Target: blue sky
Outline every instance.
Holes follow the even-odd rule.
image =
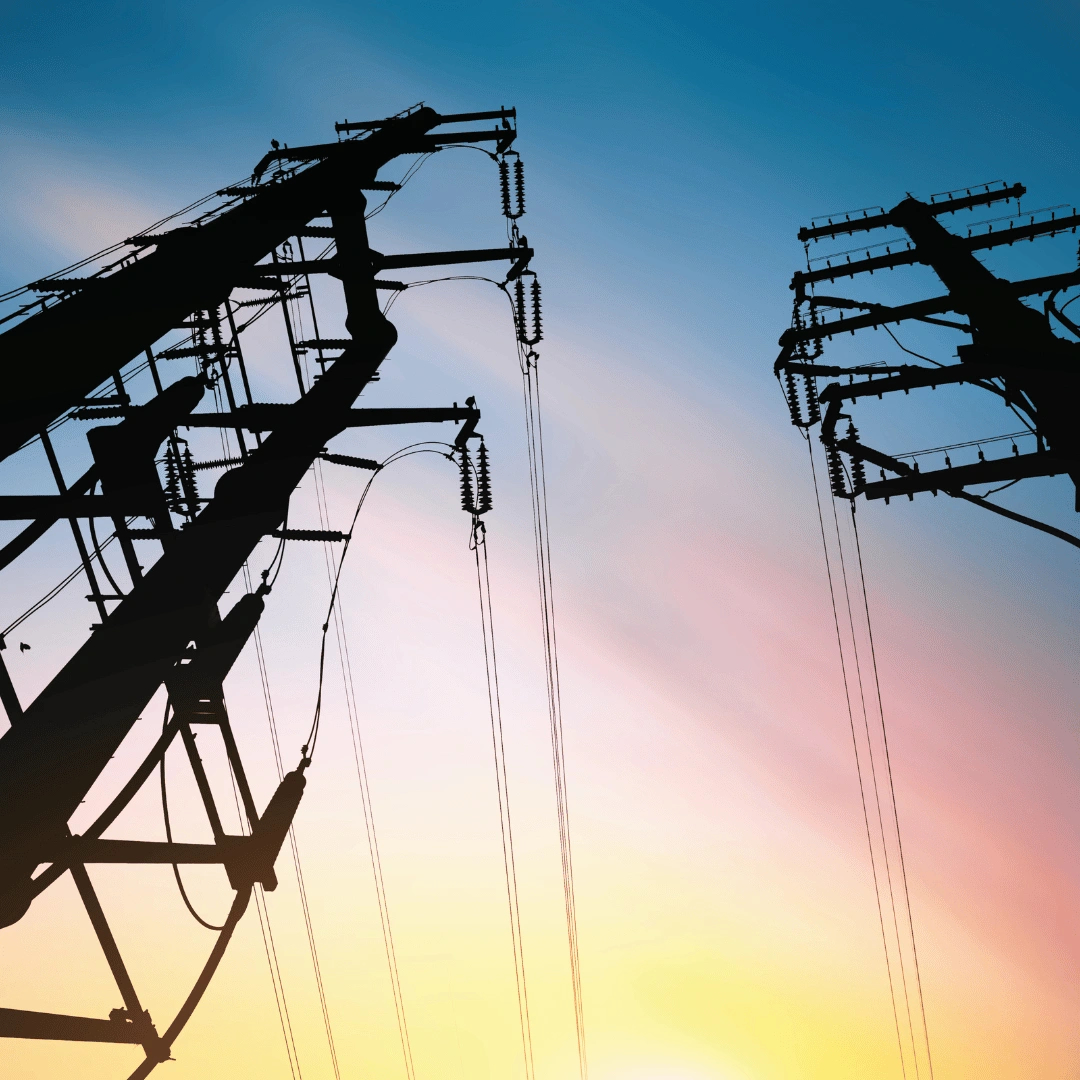
[[[249,172],[274,137],[293,145],[331,140],[334,120],[380,118],[422,99],[443,113],[517,105],[527,175],[529,235],[544,286],[555,558],[567,622],[567,724],[581,820],[583,945],[601,1078],[715,1080],[885,1076],[897,1065],[879,1012],[882,969],[869,898],[806,455],[771,376],[777,338],[790,320],[789,278],[803,257],[795,232],[813,216],[998,179],[1027,183],[1031,208],[1080,198],[1079,17],[1073,5],[610,3],[41,3],[6,7],[0,48],[0,289],[52,271]],[[1077,945],[1062,914],[1076,895],[1075,617],[1079,600],[1074,549],[949,499],[859,509],[922,924],[929,938],[928,992],[949,1076],[973,1080],[992,1058],[1007,1080],[1058,1074],[1074,1056]],[[416,809],[446,814],[456,795],[436,753],[465,753],[455,725],[478,692],[462,550],[445,567],[446,545],[463,540],[452,476],[415,459],[379,498],[348,589],[362,598],[355,634],[379,661],[370,668],[374,785],[388,807],[388,860],[404,910],[402,956],[415,987],[440,948],[424,862],[444,858]],[[476,391],[496,460],[493,556],[503,595],[511,723],[528,716],[539,687],[529,605],[529,545],[516,375],[501,299],[464,284],[406,293],[392,312],[402,337],[369,404],[445,404]],[[503,235],[490,163],[472,151],[439,154],[371,227],[385,251],[485,246]],[[318,559],[296,552],[277,594],[292,615],[266,628],[287,727],[305,716],[323,581]],[[967,393],[942,392],[870,414],[887,451],[1004,431],[1009,419]],[[35,650],[9,662],[26,693],[50,675],[42,639],[78,645],[88,606],[71,596],[62,621],[25,624]],[[322,925],[349,926],[332,902],[337,854],[321,835],[337,806],[313,794],[307,835]],[[544,852],[543,731],[521,721],[517,759],[535,851]],[[987,260],[1013,277],[1074,267],[1075,239],[1062,237]],[[1076,532],[1070,485],[1060,478],[1026,483],[1011,503]],[[5,614],[34,600],[55,564],[6,583]],[[560,1021],[550,1023],[546,1079],[569,1074]],[[940,292],[928,274],[871,283],[895,296]],[[841,346],[846,357],[899,358],[880,334]],[[534,896],[528,933],[557,942],[551,908]],[[398,716],[385,672],[410,681],[410,716]],[[425,628],[414,670],[394,650],[416,624]],[[201,1029],[207,1064],[225,1040],[209,1016]],[[911,332],[903,340],[947,353],[953,338]],[[349,1001],[356,973],[342,963],[331,993]],[[379,434],[345,452],[389,451],[399,439]],[[58,532],[46,543],[65,569],[75,558]],[[244,978],[224,975],[222,992],[246,1001]],[[272,1045],[262,1013],[251,1018],[249,1037]],[[237,683],[237,706],[259,707],[251,685]],[[355,492],[334,480],[335,506],[343,513]],[[413,769],[432,789],[411,805]],[[452,850],[453,815],[432,833]],[[261,345],[280,360],[268,328]]]

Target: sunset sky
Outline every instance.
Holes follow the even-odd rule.
[[[522,221],[544,289],[544,420],[586,1030],[591,1080],[901,1080],[902,1074],[809,463],[771,372],[803,253],[795,233],[815,215],[1000,179],[1027,184],[1033,209],[1080,198],[1079,18],[1073,4],[938,4],[516,3],[45,3],[6,6],[0,53],[0,291],[53,272],[248,174],[274,138],[295,146],[333,140],[335,120],[383,118],[421,100],[443,113],[516,105],[529,208]],[[1077,549],[953,499],[860,503],[858,517],[936,1080],[1074,1080],[1080,1076],[1080,783]],[[343,608],[417,1080],[523,1080],[474,570],[453,466],[428,454],[395,465],[376,479],[343,574]],[[578,1077],[529,506],[520,375],[505,300],[485,283],[460,280],[405,292],[390,312],[401,337],[362,405],[446,405],[476,395],[493,464],[490,560],[538,1080]],[[337,657],[331,648],[323,732],[295,825],[342,1080],[405,1080]],[[156,1075],[177,1080],[288,1080],[291,1073],[255,909],[250,910],[203,1004]],[[120,1003],[69,880],[61,881],[0,937],[0,1006],[103,1016]],[[147,1007],[164,1028],[214,941],[183,909],[169,870],[91,869]],[[385,252],[496,246],[504,237],[494,165],[478,153],[439,153],[371,225],[372,246]],[[329,590],[321,545],[290,545],[262,626],[285,767],[295,764],[313,712],[319,634]],[[288,849],[268,906],[303,1078],[333,1077]],[[866,407],[876,446],[897,452],[1013,431],[1017,422],[965,389]],[[93,616],[81,581],[17,631],[31,649],[3,654],[27,703],[83,641]],[[0,1046],[3,1080],[124,1079],[139,1060],[132,1048],[22,1042]],[[231,715],[261,803],[277,782],[257,666],[249,649],[226,684]],[[3,576],[0,625],[6,625],[77,562],[70,535],[58,528]],[[291,400],[280,314],[270,314],[244,345],[264,400]],[[1077,533],[1072,485],[1062,478],[1027,481],[1001,502]],[[1074,268],[1075,236],[988,258],[1007,277]],[[164,702],[156,698],[84,809],[88,815],[156,738]],[[347,433],[333,449],[380,459],[413,439],[449,437],[434,427]],[[346,528],[366,474],[325,467],[331,528]],[[4,492],[47,491],[44,464],[28,450],[0,464]],[[153,781],[110,835],[163,837]],[[222,875],[189,871],[194,899],[212,919],[224,915],[230,895]],[[881,333],[844,342],[837,358],[899,362],[903,354]],[[169,761],[186,838],[205,838],[179,756]],[[324,336],[343,334],[341,300],[328,285],[319,294]],[[290,525],[319,528],[311,478],[293,502]],[[916,271],[874,289],[944,290]],[[57,442],[74,475],[86,424]],[[946,362],[958,337],[912,337]]]

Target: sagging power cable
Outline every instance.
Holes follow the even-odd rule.
[[[563,725],[549,531],[539,376],[539,356],[534,347],[542,337],[539,286],[530,289],[531,312],[526,312],[525,288],[511,290],[509,281],[498,281],[478,275],[454,275],[410,283],[406,289],[448,280],[481,280],[497,286],[507,298],[516,332],[519,366],[522,376],[531,505],[544,656],[547,704],[555,786],[563,889],[580,1080],[587,1080],[588,1071],[569,808],[564,729]],[[514,218],[508,220],[508,240],[512,246],[523,240]],[[402,292],[395,292],[386,303],[385,314]]]
[[[361,806],[375,889],[386,961],[404,1066],[407,1080],[415,1080],[415,1069],[401,977],[397,957],[392,924],[375,818],[365,753],[360,729],[356,690],[348,644],[343,591],[338,583],[337,600],[332,612],[355,766],[361,800]],[[321,461],[315,464],[316,496],[320,523],[324,529],[328,527],[329,512]],[[333,589],[335,572],[331,544],[324,543],[324,559],[328,581]]]

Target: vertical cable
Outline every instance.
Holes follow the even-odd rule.
[[[860,796],[871,863],[877,909],[885,957],[891,1004],[901,1066],[902,1076],[906,1078],[905,1052],[900,1027],[898,1007],[880,889],[878,872],[871,830],[869,809],[867,804],[861,757],[859,750],[844,652],[831,563],[824,524],[819,485],[811,440],[807,434],[803,433],[806,440],[813,482],[817,512],[825,562],[846,704],[855,757]]]
[[[898,966],[916,1078],[920,1077],[920,1072],[914,1025],[912,1018],[909,989],[893,880],[892,863],[889,854],[889,842],[886,831],[877,766],[869,724],[863,678],[842,539],[836,505],[837,500],[834,494],[831,499],[841,577],[852,644],[852,650],[868,755],[873,796],[882,848],[893,933],[896,942]]]
[[[294,826],[290,825],[288,836],[301,905],[304,925],[331,1062],[335,1080],[340,1080],[340,1071],[321,969]],[[284,772],[280,748],[280,742],[270,690],[264,651],[258,625],[253,634],[265,705],[279,783],[283,780]],[[251,591],[250,574],[245,563],[245,576],[247,587]]]
[[[520,1027],[526,1080],[534,1080],[535,1069],[520,910],[503,724],[495,643],[486,529],[483,522],[474,514],[470,542],[475,559],[484,653],[486,682],[495,769],[505,881],[510,921]]]
[[[541,629],[543,637],[549,723],[555,784],[564,898],[574,1011],[579,1073],[581,1080],[587,1080],[588,1071],[575,892],[566,772],[565,745],[558,664],[546,484],[537,353],[530,349],[527,353],[519,344],[526,422],[526,431],[537,577],[541,603]]]
[[[880,720],[886,767],[895,822],[903,891],[910,939],[928,1068],[932,1080],[934,1075],[920,967],[913,921],[910,896],[902,838],[899,825],[899,816],[886,726],[884,716],[880,681],[866,587],[864,567],[854,502],[851,509],[853,531],[870,649],[878,713]]]

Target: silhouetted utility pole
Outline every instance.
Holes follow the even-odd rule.
[[[1075,210],[1059,216],[1060,208],[1021,214],[1018,206],[1025,187],[998,183],[932,197],[928,203],[909,196],[889,211],[873,208],[818,221],[798,233],[807,248],[807,270],[794,274],[795,310],[792,327],[780,338],[782,350],[774,368],[786,392],[793,423],[804,429],[820,425],[834,495],[844,498],[886,499],[923,492],[945,492],[1078,544],[1076,537],[1000,506],[965,489],[984,484],[1005,484],[1029,477],[1067,474],[1079,488],[1075,508],[1080,511],[1080,425],[1077,421],[1080,376],[1080,330],[1057,302],[1063,292],[1080,283],[1080,270],[1013,282],[993,275],[975,255],[981,250],[1076,231],[1080,219]],[[998,396],[1026,426],[1024,432],[901,455],[888,455],[863,443],[849,413],[863,398],[931,389],[948,384],[965,384]],[[905,324],[912,320],[968,334],[971,342],[958,345],[958,363],[828,365],[821,361],[828,343],[840,334]],[[820,285],[913,264],[924,264],[934,271],[947,290],[946,294],[895,306],[818,293]],[[969,228],[966,237],[948,231],[939,219],[976,207],[1014,199],[1018,210],[1003,228],[1000,219]],[[809,259],[810,244],[889,227],[901,229],[904,235],[870,247]],[[988,460],[982,446],[1010,440],[1011,453]],[[979,460],[954,467],[950,454],[970,447]],[[1047,296],[1041,313],[1021,301],[1029,296]],[[1074,339],[1061,338],[1052,329],[1052,319]],[[1030,452],[1020,453],[1017,438],[1033,444]],[[881,479],[867,479],[867,465],[875,467]],[[943,465],[924,471],[919,458]],[[818,390],[818,379],[843,379]]]
[[[509,281],[524,272],[533,253],[523,242],[502,248],[385,256],[369,247],[366,191],[393,192],[398,185],[377,179],[378,170],[400,156],[426,154],[451,144],[491,143],[503,159],[516,136],[514,109],[445,116],[420,106],[384,121],[337,125],[339,142],[291,149],[277,147],[258,164],[249,183],[217,192],[218,203],[185,227],[135,236],[94,275],[43,278],[0,336],[0,459],[40,438],[52,463],[58,493],[0,497],[0,518],[32,522],[0,551],[0,569],[7,567],[59,520],[69,520],[101,623],[34,701],[22,708],[5,668],[0,668],[0,694],[12,726],[0,739],[0,927],[19,921],[36,897],[65,873],[73,874],[124,1003],[105,1020],[0,1008],[0,1036],[139,1043],[146,1057],[132,1077],[143,1077],[163,1059],[201,996],[257,883],[274,888],[274,863],[302,794],[307,757],[283,781],[261,814],[256,809],[224,707],[222,683],[259,621],[270,586],[268,580],[221,617],[216,606],[262,538],[341,539],[341,534],[284,528],[289,497],[318,457],[368,469],[377,462],[325,453],[326,442],[349,427],[456,420],[459,450],[474,436],[480,413],[473,405],[431,409],[355,409],[353,403],[377,373],[398,335],[380,309],[379,295],[406,287],[379,274],[401,268],[506,260]],[[236,899],[203,971],[176,1018],[161,1035],[143,1009],[85,869],[91,863],[218,863],[226,868]],[[157,767],[176,736],[184,743],[215,839],[212,845],[106,839],[102,836]],[[235,316],[244,305],[277,303],[284,309],[301,396],[289,405],[254,402]],[[161,685],[168,687],[172,711],[158,742],[111,804],[81,836],[70,835],[68,822]],[[327,274],[342,282],[348,338],[295,341],[286,304],[309,293],[312,274]],[[199,725],[219,731],[249,824],[247,836],[226,835],[194,737]],[[120,420],[87,435],[94,463],[80,478],[65,483],[49,441],[49,428],[65,417]],[[96,571],[104,565],[92,522],[111,518],[131,579],[130,591],[106,593]],[[239,456],[225,462],[195,462],[178,429],[209,426],[235,432]],[[142,405],[132,403],[121,371],[144,356],[158,392]],[[284,259],[287,240],[331,239],[337,251],[321,259]],[[201,373],[163,385],[158,361],[194,357]],[[198,495],[197,469],[227,465],[210,498]],[[191,344],[153,354],[154,343],[174,328],[189,331]],[[321,374],[306,388],[298,357],[316,351]],[[161,555],[144,571],[134,542],[159,542]],[[195,411],[212,385],[227,411]],[[491,128],[443,131],[444,124],[497,120]],[[235,300],[237,288],[265,294],[253,300]]]

